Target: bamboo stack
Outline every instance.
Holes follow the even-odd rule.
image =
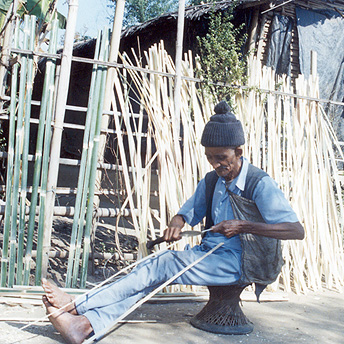
[[[285,261],[280,280],[287,291],[305,292],[325,287],[341,291],[344,284],[344,256],[342,242],[342,232],[343,204],[342,195],[334,190],[341,190],[335,158],[341,152],[333,130],[320,104],[297,96],[318,98],[318,85],[316,75],[305,81],[301,75],[296,83],[296,97],[292,96],[293,90],[287,77],[278,78],[270,68],[263,67],[254,59],[250,60],[249,89],[236,94],[237,115],[244,124],[247,140],[245,155],[252,163],[268,172],[278,183],[298,215],[306,230],[305,241],[284,241],[283,252]],[[149,118],[149,137],[154,138],[158,167],[158,187],[160,215],[158,219],[160,235],[166,227],[170,218],[175,214],[186,199],[192,195],[198,182],[210,168],[205,158],[200,142],[201,131],[212,112],[213,105],[201,93],[196,82],[183,79],[181,98],[182,145],[180,145],[182,160],[177,160],[179,155],[173,142],[173,79],[164,75],[129,69],[128,73],[135,84],[133,88]],[[122,85],[117,78],[115,86],[129,143],[129,152],[122,147],[120,151],[122,162],[129,153],[133,171],[132,179],[126,166],[124,172],[129,208],[136,206],[139,211],[137,217],[133,222],[140,242],[145,242],[148,234],[153,237],[158,233],[154,229],[150,208],[150,165],[152,157],[150,151],[145,162],[139,161],[141,142],[134,142],[129,119],[133,115],[126,103]],[[173,62],[166,52],[162,44],[152,46],[145,56],[147,60],[147,69],[170,74],[175,74]],[[193,77],[192,55],[184,55],[183,76]],[[114,119],[119,141],[123,142],[123,134],[117,114]],[[133,66],[141,59],[135,56],[135,64],[125,58],[124,63]],[[266,91],[276,89],[276,85],[280,86],[281,95]],[[185,242],[177,246],[183,249]]]
[[[245,124],[247,139],[245,154],[254,164],[264,169],[277,181],[305,228],[306,236],[304,241],[285,241],[283,248],[285,263],[281,276],[286,290],[294,290],[298,292],[321,289],[324,285],[331,289],[341,290],[344,284],[344,256],[342,242],[343,201],[341,193],[334,190],[341,190],[335,156],[342,153],[326,115],[318,102],[294,97],[251,91],[238,95],[236,101],[239,106],[239,117]],[[280,85],[280,91],[289,94],[294,93],[287,77],[277,78],[270,68],[262,67],[256,59],[250,60],[249,85],[262,89],[274,90],[276,85]],[[319,90],[317,76],[313,75],[306,81],[302,75],[296,80],[296,95],[308,97],[319,98]]]
[[[93,67],[89,98],[89,104],[86,119],[83,143],[83,148],[78,180],[78,192],[76,196],[75,210],[69,250],[68,264],[66,282],[67,287],[76,287],[79,275],[80,259],[82,253],[81,266],[81,286],[85,287],[87,275],[87,271],[90,245],[90,237],[92,225],[94,208],[93,204],[97,166],[98,150],[103,108],[105,89],[105,85],[107,70],[105,66],[95,64]],[[103,61],[107,61],[108,56],[109,32],[106,30],[100,33],[99,32],[95,52],[95,60]]]

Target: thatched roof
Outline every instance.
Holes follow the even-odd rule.
[[[231,0],[222,1],[195,6],[186,7],[185,12],[185,20],[197,21],[212,12],[225,11],[231,7],[235,1]],[[156,26],[158,26],[162,23],[168,21],[176,21],[178,16],[178,12],[170,12],[172,13],[167,13],[143,23],[128,28],[122,31],[122,38],[129,37]],[[325,9],[323,8],[331,9],[344,10],[344,1],[326,0],[292,0],[293,4],[300,7],[310,9]],[[282,6],[291,2],[287,0],[278,0],[273,2],[273,6],[271,0],[242,0],[237,2],[237,9],[244,9],[258,7],[262,10]]]
[[[232,6],[233,1],[223,1],[214,3],[195,6],[186,7],[185,12],[185,19],[192,20],[199,20],[205,15],[211,12],[224,11],[228,9]],[[133,35],[148,28],[152,26],[156,26],[163,22],[172,20],[176,20],[178,16],[178,12],[170,12],[172,13],[167,13],[140,24],[130,27],[126,29],[122,32],[122,37],[125,37]],[[251,1],[253,0],[247,0],[244,2]]]

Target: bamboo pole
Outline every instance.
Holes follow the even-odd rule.
[[[12,205],[11,222],[10,249],[10,256],[8,278],[8,283],[10,287],[13,286],[15,277],[15,265],[17,254],[17,244],[16,240],[18,228],[17,225],[17,216],[19,189],[21,177],[21,160],[22,150],[25,132],[24,119],[25,95],[25,89],[27,77],[27,57],[23,56],[21,60],[18,107],[17,114],[17,121],[15,143],[15,145],[13,179],[12,192],[12,197],[10,201]],[[27,48],[27,42],[29,31],[29,17],[25,15],[24,24],[24,35],[23,39],[24,43],[24,48]]]
[[[51,125],[53,113],[53,109],[55,92],[55,85],[53,84],[53,80],[51,80],[52,84],[49,90],[47,99],[46,116],[46,126],[44,134],[44,142],[42,162],[41,180],[40,195],[40,201],[39,203],[40,209],[38,221],[37,240],[37,250],[38,254],[36,258],[36,267],[35,282],[38,286],[40,283],[42,271],[42,266],[44,254],[43,250],[44,248],[44,225],[45,217],[47,206],[47,197],[48,171],[49,162],[51,151],[50,153],[51,139]],[[52,42],[55,47],[56,45],[57,41],[57,35],[52,37],[56,40]]]
[[[41,274],[42,270],[43,248],[44,226],[44,222],[46,207],[47,183],[50,148],[51,138],[51,127],[50,125],[52,120],[55,90],[53,79],[51,81],[51,86],[49,89],[47,100],[46,112],[45,116],[46,126],[44,134],[44,142],[43,149],[42,166],[41,177],[40,198],[39,205],[40,209],[38,221],[37,240],[37,250],[38,254],[36,258],[36,268],[35,281],[36,285],[40,285]],[[56,41],[52,41],[52,43],[56,48],[57,40],[57,36],[56,34],[51,37]]]
[[[1,260],[1,285],[3,288],[6,284],[7,274],[8,261],[9,245],[9,239],[11,223],[12,205],[11,198],[12,200],[12,184],[13,180],[14,160],[14,153],[15,131],[15,118],[17,102],[17,90],[18,68],[18,64],[15,64],[12,69],[11,88],[11,95],[10,112],[9,127],[8,150],[7,172],[6,179],[6,200],[8,200],[6,204],[4,220],[3,239],[3,248]],[[19,38],[19,20],[16,24],[15,36],[14,45],[17,46]]]
[[[61,141],[65,112],[65,108],[67,100],[69,80],[70,78],[71,61],[77,16],[78,4],[78,0],[69,0],[69,6],[63,53],[61,61],[61,72],[57,92],[54,129],[51,144],[51,149],[49,169],[47,183],[47,193],[46,202],[47,206],[44,221],[43,257],[42,262],[42,275],[46,277],[48,266],[48,253],[50,249],[51,233],[53,214],[53,209],[55,202],[55,191],[57,184],[61,146]]]
[[[97,76],[98,70],[98,66],[96,63],[93,67],[89,95],[88,108],[86,118],[84,135],[83,140],[83,148],[79,171],[78,182],[78,188],[79,192],[77,192],[75,204],[75,210],[72,230],[70,242],[68,263],[66,281],[66,287],[71,287],[71,280],[74,262],[75,262],[75,251],[78,229],[80,218],[80,212],[82,201],[82,197],[83,193],[79,191],[84,189],[86,165],[87,155],[89,151],[91,126],[94,121],[94,116],[96,113],[96,109],[94,103],[96,103],[96,94],[95,87]],[[99,50],[101,38],[100,31],[98,34],[95,51],[95,59],[99,59]]]
[[[33,242],[36,213],[36,208],[38,201],[38,197],[41,174],[42,157],[44,137],[44,131],[51,131],[51,123],[46,120],[48,113],[52,113],[48,106],[49,104],[48,100],[51,99],[54,85],[54,75],[56,62],[52,59],[47,59],[46,66],[42,97],[39,118],[39,122],[37,134],[35,158],[32,186],[30,207],[27,234],[27,240],[24,263],[24,283],[26,286],[29,282],[31,255]],[[56,52],[57,38],[57,31],[58,23],[56,19],[52,24],[51,38],[49,46],[49,52],[52,53]]]
[[[85,234],[83,244],[82,267],[82,271],[80,283],[83,288],[86,284],[87,272],[89,256],[90,246],[90,239],[94,209],[94,197],[96,185],[97,163],[98,158],[99,142],[99,138],[101,129],[102,115],[103,105],[105,94],[105,90],[107,73],[106,69],[104,69],[101,76],[101,85],[99,101],[97,114],[97,118],[95,130],[94,145],[92,152],[92,157],[90,174],[89,183],[89,190],[87,204],[86,220],[85,229]]]
[[[107,61],[109,68],[108,68],[104,99],[103,110],[103,117],[101,127],[102,128],[100,138],[98,154],[98,159],[101,164],[104,160],[104,154],[106,147],[106,141],[107,137],[106,132],[109,126],[110,117],[108,113],[112,105],[114,115],[117,111],[116,104],[112,104],[111,100],[114,89],[114,79],[117,72],[115,68],[113,68],[115,63],[117,64],[119,49],[125,6],[125,0],[117,0],[116,3],[115,14],[113,24],[113,28],[111,37],[108,61]],[[96,187],[95,191],[99,191],[101,184],[102,175],[102,171],[98,171],[96,179]],[[95,208],[99,207],[100,200],[98,196],[93,200]]]
[[[81,207],[79,220],[75,218],[78,224],[78,230],[74,261],[72,287],[76,286],[79,269],[79,262],[83,237],[83,232],[85,224],[85,216],[86,206],[88,211],[89,206],[91,209],[93,214],[93,201],[91,206],[87,201],[94,192],[95,181],[91,180],[92,170],[97,168],[97,161],[94,161],[94,154],[98,154],[99,130],[99,124],[102,118],[102,114],[99,109],[100,105],[99,104],[103,101],[104,91],[104,73],[106,73],[104,66],[98,66],[95,81],[94,98],[91,105],[92,125],[89,136],[88,148],[85,153],[86,157],[85,171],[83,183],[80,187],[82,194],[80,206]],[[101,59],[107,59],[108,38],[108,34],[106,30],[101,37],[101,42],[99,55]],[[86,223],[87,228],[88,223]]]
[[[22,284],[23,278],[23,264],[24,242],[25,218],[26,197],[27,191],[28,165],[29,142],[30,128],[31,103],[33,82],[34,64],[33,57],[28,55],[27,68],[27,82],[25,88],[26,89],[25,102],[25,121],[24,125],[25,129],[23,145],[22,160],[22,164],[21,168],[22,172],[21,183],[20,208],[18,236],[17,268],[16,280],[16,284]],[[34,50],[35,38],[36,16],[31,17],[25,16],[24,29],[24,41],[26,34],[28,40],[29,50]]]

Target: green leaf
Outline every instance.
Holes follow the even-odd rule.
[[[66,28],[66,19],[63,15],[56,11],[53,14],[49,13],[50,5],[56,0],[21,0],[18,9],[18,13],[22,18],[25,14],[34,15],[40,20],[44,20],[44,22],[50,22],[56,18],[59,20],[59,28]],[[13,0],[0,0],[0,23],[4,24],[3,23],[5,17],[8,11]]]

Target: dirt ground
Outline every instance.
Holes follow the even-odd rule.
[[[132,321],[120,325],[109,335],[99,342],[106,344],[114,343],[125,344],[159,344],[163,343],[184,344],[189,344],[260,343],[344,343],[344,294],[337,293],[332,291],[324,291],[305,295],[285,294],[289,301],[277,302],[243,302],[243,309],[246,315],[254,324],[254,329],[252,333],[244,336],[228,336],[209,333],[193,328],[189,323],[190,319],[203,307],[204,302],[181,302],[155,303],[145,304],[138,309],[128,318]],[[47,322],[32,326],[22,331],[24,322],[6,321],[1,320],[0,325],[0,344],[47,344],[64,342],[51,325]],[[42,306],[17,306],[11,307],[0,303],[0,319],[20,318],[29,319],[41,318],[45,314]]]

